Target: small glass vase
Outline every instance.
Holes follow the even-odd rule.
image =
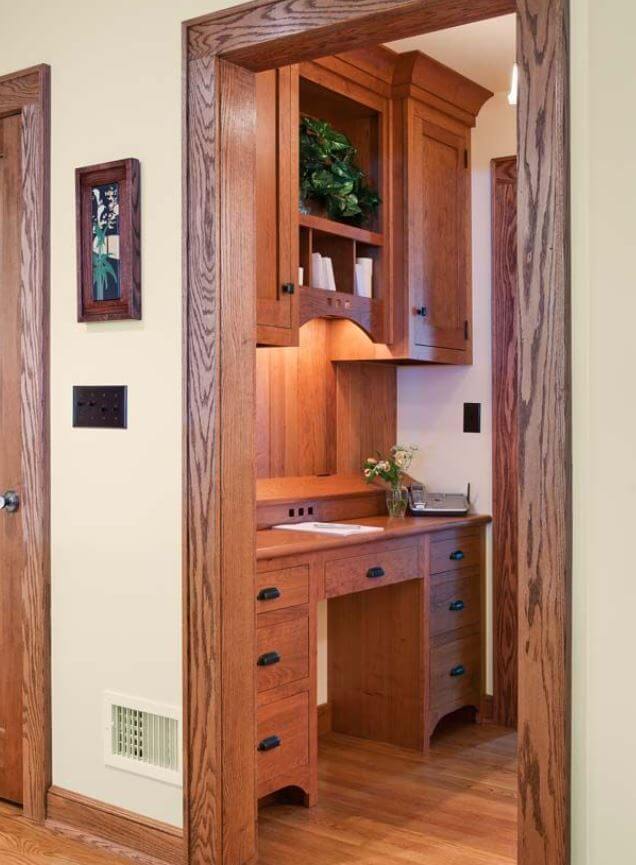
[[[403,487],[395,487],[386,492],[386,499],[387,509],[389,517],[394,518],[404,518],[406,513],[408,497],[407,489]]]

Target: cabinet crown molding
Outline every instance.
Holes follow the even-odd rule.
[[[468,121],[471,126],[475,125],[477,115],[487,100],[494,96],[493,92],[419,51],[415,51],[396,55],[393,82],[394,93],[404,90],[403,95],[413,96],[424,103],[434,99],[434,106],[439,108],[439,99],[449,104],[449,108],[459,109],[469,115]],[[456,113],[449,109],[449,113]]]

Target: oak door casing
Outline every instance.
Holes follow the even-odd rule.
[[[493,393],[493,605],[494,643],[493,720],[498,725],[515,727],[517,718],[518,673],[518,507],[517,497],[519,480],[518,462],[519,452],[518,363],[517,224],[517,156],[493,160],[491,164],[492,214],[492,339]]]
[[[282,346],[297,345],[298,336],[298,127],[299,107],[298,84],[298,67],[293,66],[262,72],[255,76],[257,132],[256,141],[256,251],[257,341],[259,345]]]
[[[416,346],[428,346],[465,352],[468,342],[468,286],[467,239],[469,235],[469,193],[468,150],[466,137],[432,123],[418,111],[416,103],[412,103],[409,113],[408,158],[409,221],[408,228],[408,259],[410,302],[410,314],[414,316],[413,339]]]

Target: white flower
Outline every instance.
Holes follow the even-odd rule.
[[[370,478],[371,477],[373,473],[371,469],[368,468],[364,470],[364,475],[366,478]]]
[[[367,458],[366,462],[371,465],[376,465],[378,461],[375,459],[371,457],[369,458]]]

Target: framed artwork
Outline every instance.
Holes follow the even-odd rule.
[[[90,322],[141,318],[141,248],[140,225],[140,165],[137,159],[126,159],[109,163],[76,169],[76,205],[78,273],[78,322]]]

